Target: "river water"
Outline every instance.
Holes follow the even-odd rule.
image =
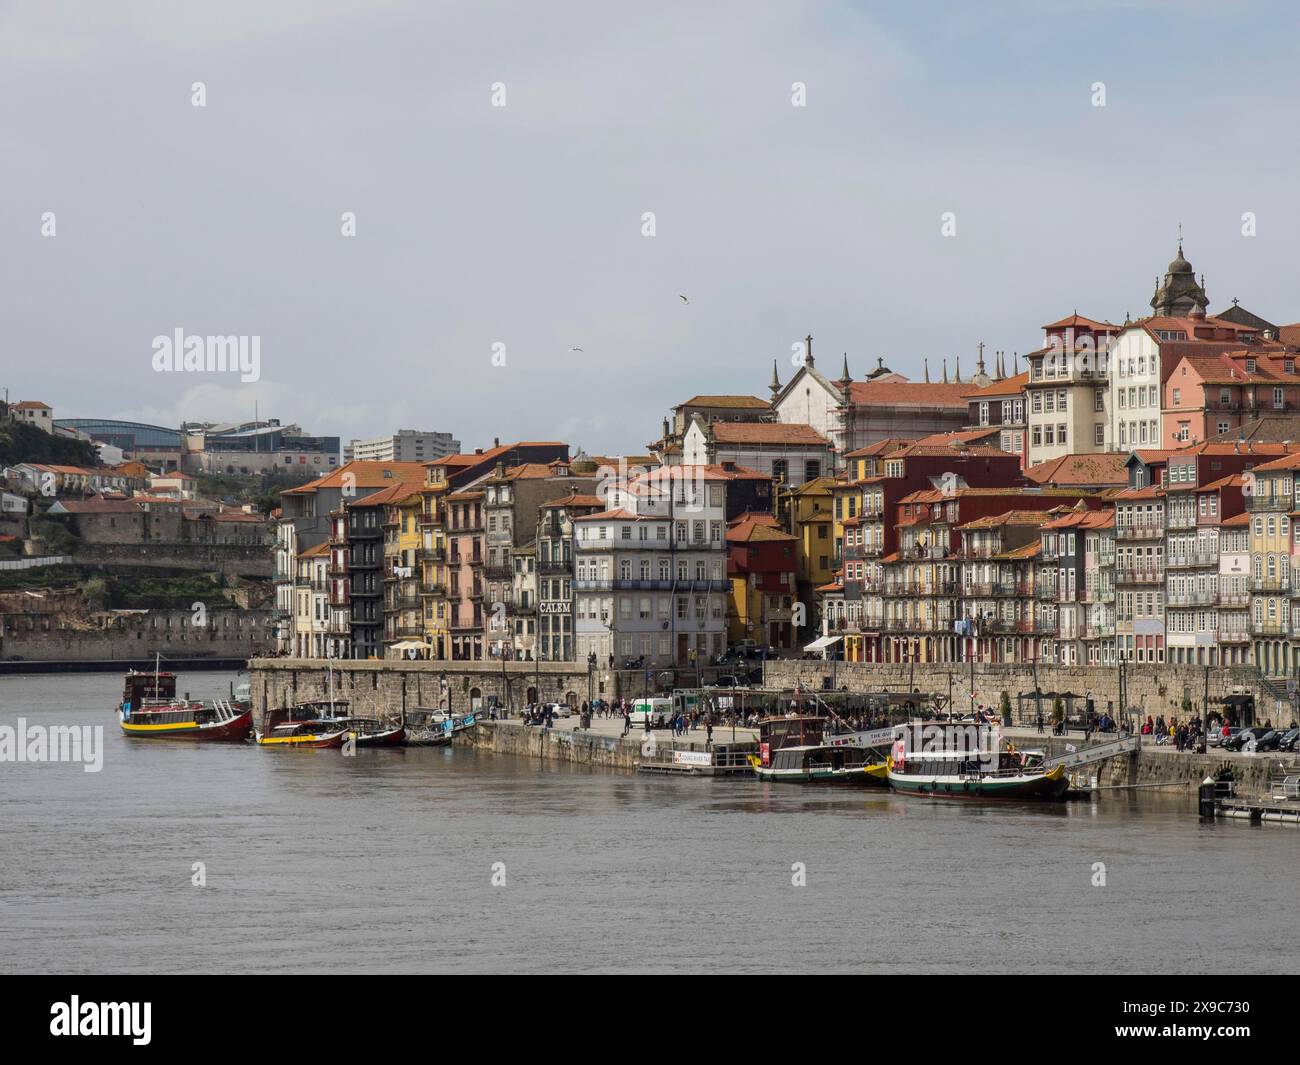
[[[0,972],[27,972],[820,971],[980,972],[985,971],[1295,972],[1300,966],[1300,944],[1289,932],[1300,838],[1297,827],[1198,823],[1191,797],[1120,797],[1048,807],[946,803],[867,790],[823,790],[745,781],[648,778],[460,750],[294,751],[126,739],[110,711],[120,692],[120,677],[105,675],[0,676],[0,724],[103,724],[103,768],[94,774],[72,764],[0,763]],[[233,675],[191,673],[179,685],[197,698],[228,693]],[[194,863],[203,863],[206,887],[192,884]]]

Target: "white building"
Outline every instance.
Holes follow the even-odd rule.
[[[580,661],[593,651],[600,662],[642,659],[646,668],[699,666],[725,650],[728,583],[726,576],[725,531],[726,480],[697,466],[677,465],[646,473],[628,484],[616,483],[607,488],[608,510],[574,518],[574,604],[576,657]]]
[[[390,436],[366,439],[353,439],[344,450],[344,462],[361,461],[378,461],[427,462],[459,453],[461,444],[450,433],[426,432],[409,429],[403,429]]]
[[[835,460],[830,441],[810,425],[751,422],[706,422],[696,419],[684,434],[682,463],[688,465],[708,465],[729,462],[759,471],[791,488],[834,472]]]

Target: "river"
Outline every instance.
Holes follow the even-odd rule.
[[[1289,972],[1300,968],[1300,944],[1289,932],[1300,828],[1197,822],[1191,797],[1146,795],[1048,807],[946,803],[865,790],[827,790],[735,780],[647,778],[454,749],[284,751],[237,745],[127,740],[110,710],[121,692],[118,675],[0,676],[0,724],[103,724],[103,766],[97,773],[72,764],[0,763],[0,972],[555,972],[682,971],[969,972],[996,971]],[[227,693],[233,675],[190,673],[179,684],[197,698]],[[202,863],[206,886],[194,886],[194,864]]]

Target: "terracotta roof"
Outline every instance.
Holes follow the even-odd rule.
[[[89,500],[61,500],[56,504],[63,512],[74,514],[140,513],[140,508],[136,500],[87,499]]]
[[[1250,520],[1250,514],[1243,512],[1224,519],[1219,523],[1225,527],[1249,526]]]
[[[1254,467],[1253,472],[1263,472],[1293,469],[1300,467],[1300,452],[1295,452],[1261,464]]]
[[[852,382],[850,386],[850,398],[854,406],[871,407],[913,406],[964,412],[967,406],[965,395],[970,390],[970,383],[933,383],[885,380],[875,381]]]
[[[1114,522],[1114,513],[1111,508],[1091,510],[1073,510],[1053,518],[1042,527],[1046,530],[1053,529],[1092,529],[1109,527]]]
[[[966,445],[958,443],[954,444],[909,444],[886,456],[891,459],[913,456],[971,456],[982,457],[1002,456],[1011,457],[1010,453],[1001,451],[1001,449],[982,445]]]
[[[1195,489],[1196,493],[1220,490],[1225,487],[1241,487],[1246,484],[1246,478],[1244,474],[1240,473],[1235,473],[1215,480]]]
[[[1035,557],[1042,552],[1042,541],[1037,539],[1017,548],[993,556],[1000,560],[1017,560]]]
[[[1290,346],[1300,346],[1300,322],[1287,325],[1282,325],[1278,327],[1278,337],[1281,342]]]
[[[1107,332],[1118,332],[1122,327],[1111,323],[1091,319],[1076,312],[1071,315],[1056,322],[1041,326],[1045,330],[1071,328]]]
[[[771,403],[754,396],[740,395],[697,395],[675,406],[674,410],[689,406],[711,407],[737,409],[770,409]]]
[[[770,525],[756,521],[751,520],[735,524],[727,530],[726,541],[738,543],[761,542],[798,542],[796,537]]]
[[[1164,497],[1164,491],[1161,486],[1149,485],[1141,488],[1127,488],[1115,493],[1113,498],[1118,502],[1126,502],[1138,500],[1150,500]]]
[[[643,520],[668,520],[666,519],[659,519],[654,516],[637,515],[623,508],[617,508],[582,516],[577,516],[572,520],[579,522],[602,520],[638,521]]]
[[[328,556],[330,551],[330,545],[328,541],[325,541],[299,553],[297,557],[300,559],[305,559]]]
[[[48,410],[52,409],[45,403],[38,401],[33,401],[23,400],[15,403],[11,405],[11,409],[43,409]]]
[[[960,530],[978,530],[1004,527],[1009,525],[1041,527],[1051,516],[1050,511],[1024,511],[1012,510],[999,515],[982,517],[956,527]]]
[[[992,383],[982,388],[978,388],[965,393],[967,399],[984,399],[999,396],[1018,396],[1023,392],[1029,380],[1029,372],[1027,371]]]
[[[397,503],[420,494],[425,484],[421,481],[413,481],[399,482],[387,488],[356,500],[347,501],[349,507],[366,507]]]
[[[1024,472],[1026,478],[1036,483],[1060,486],[1077,485],[1125,485],[1129,482],[1126,468],[1127,456],[1123,452],[1065,455],[1027,468]]]
[[[916,442],[912,439],[906,438],[886,438],[871,444],[866,445],[846,453],[845,458],[869,457],[887,454],[901,447]]]
[[[809,425],[795,423],[745,422],[729,422],[717,421],[706,427],[718,443],[755,444],[773,444],[830,447],[830,441]]]
[[[978,429],[933,434],[920,438],[914,442],[916,446],[946,446],[951,447],[957,444],[977,444],[981,441],[1000,435],[1001,429],[997,425]]]
[[[353,486],[362,489],[383,488],[398,482],[415,482],[423,485],[426,463],[413,462],[353,461],[307,484],[284,490],[281,494],[309,494],[321,489],[343,488],[345,476],[351,474]]]
[[[567,496],[542,502],[540,507],[579,506],[593,506],[600,507],[604,505],[604,500],[593,494],[587,494],[572,492]]]

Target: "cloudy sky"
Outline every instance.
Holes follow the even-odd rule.
[[[62,416],[122,417],[161,423],[271,415],[345,438],[408,427],[453,431],[468,448],[500,438],[563,438],[597,452],[640,451],[672,404],[699,392],[765,393],[774,357],[788,377],[792,344],[811,331],[819,366],[862,374],[879,359],[910,376],[959,354],[968,373],[978,344],[1023,353],[1040,343],[1040,325],[1073,310],[1115,320],[1142,313],[1184,227],[1186,255],[1206,278],[1213,311],[1233,299],[1276,322],[1300,321],[1297,113],[1293,5],[1214,2],[833,3],[525,3],[335,0],[104,3],[0,2],[0,285],[4,326],[1,383],[13,398],[43,398]],[[261,337],[261,380],[153,371],[152,339],[173,332]],[[792,83],[806,84],[806,107],[792,107]],[[1242,236],[1242,213],[1255,213],[1257,236]],[[341,235],[343,212],[356,215],[356,236]],[[943,213],[956,214],[956,236],[941,235]],[[192,106],[193,83],[205,83],[206,107]],[[654,212],[655,236],[642,236],[644,213]],[[44,214],[53,211],[56,236],[42,235]]]

